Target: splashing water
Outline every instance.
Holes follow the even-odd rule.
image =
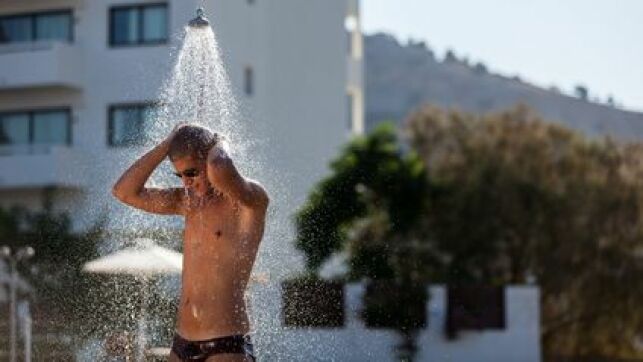
[[[198,124],[221,134],[228,140],[230,154],[236,165],[244,175],[253,178],[257,177],[270,193],[273,207],[291,210],[285,206],[290,202],[283,191],[288,183],[284,181],[283,175],[274,174],[278,170],[268,170],[260,156],[265,152],[257,152],[260,135],[255,132],[251,134],[247,131],[245,119],[242,115],[236,102],[213,29],[209,26],[195,28],[187,26],[183,44],[177,56],[175,67],[162,92],[158,117],[151,130],[152,139],[157,141],[165,137],[176,124],[185,121]],[[289,240],[288,217],[269,212],[264,238],[257,256],[253,276],[254,281],[263,280],[259,283],[250,282],[249,293],[250,300],[246,304],[249,317],[254,320],[252,332],[264,340],[264,345],[270,345],[274,335],[279,334],[279,320],[273,317],[280,312],[273,309],[280,304],[275,302],[276,290],[279,286],[275,281],[290,271],[292,264],[284,263],[283,255],[279,255],[279,251],[285,248],[273,244]],[[263,350],[264,355],[270,352]]]
[[[164,87],[160,102],[160,111],[157,119],[150,131],[153,139],[158,139],[164,136],[171,125],[181,122],[190,122],[200,124],[226,136],[236,149],[243,144],[240,136],[243,132],[239,129],[242,124],[234,121],[239,119],[236,102],[232,93],[230,83],[221,58],[214,33],[210,27],[196,28],[187,27],[182,48],[180,52],[172,75]]]
[[[255,151],[261,140],[256,132],[251,135],[246,131],[246,125],[236,102],[214,32],[210,26],[197,28],[185,27],[183,34],[183,39],[176,55],[175,66],[161,89],[156,115],[146,127],[146,133],[143,142],[145,149],[150,149],[166,137],[176,124],[183,122],[196,123],[224,136],[229,143],[231,156],[243,175],[260,180],[271,195],[271,209],[267,218],[266,232],[259,251],[254,269],[255,280],[263,278],[260,285],[249,283],[252,303],[247,303],[247,310],[253,322],[254,331],[262,335],[263,345],[270,345],[281,327],[275,315],[279,313],[277,300],[279,286],[274,282],[292,271],[291,255],[284,255],[285,246],[276,244],[291,240],[292,231],[288,216],[275,213],[274,209],[280,209],[285,213],[291,210],[287,191],[287,182],[283,172],[266,168],[262,158],[266,153]],[[166,239],[175,239],[179,234],[174,231],[182,228],[182,219],[155,216],[118,205],[111,210],[111,228],[137,234],[142,229],[160,230],[160,234],[166,233]],[[161,172],[155,172],[149,181],[153,186],[177,186],[167,171],[169,163],[164,161],[159,167]],[[139,294],[140,280],[114,283],[114,291]],[[176,298],[177,288],[168,284],[150,283],[157,292],[169,299]],[[169,321],[151,318],[148,322],[148,341],[159,340],[155,335],[159,332],[152,326],[163,324],[167,326]],[[102,252],[122,249],[122,235],[111,239]],[[128,306],[130,325],[138,318],[134,301],[130,300]],[[129,166],[140,154],[132,151],[120,164]],[[263,355],[271,352],[264,350]]]

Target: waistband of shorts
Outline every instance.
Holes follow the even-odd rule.
[[[180,333],[176,328],[173,335],[185,341],[197,343],[208,342],[219,340],[227,339],[231,338],[240,337],[249,344],[253,338],[254,332],[249,332],[242,334],[236,334],[220,336],[207,339],[203,339],[195,340],[186,338],[182,335]]]

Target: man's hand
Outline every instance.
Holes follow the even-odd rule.
[[[166,138],[165,141],[166,142],[169,144],[172,140],[176,134],[179,130],[180,129],[190,124],[187,122],[181,122],[177,124],[176,124],[170,132]]]

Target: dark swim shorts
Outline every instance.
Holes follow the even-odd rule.
[[[256,361],[250,335],[234,335],[204,340],[188,340],[175,333],[171,349],[182,361],[193,361],[204,362],[210,356],[217,354],[243,354],[249,357],[254,361]]]

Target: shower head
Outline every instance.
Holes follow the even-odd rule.
[[[203,8],[199,8],[196,12],[197,16],[193,19],[189,21],[188,26],[192,27],[193,28],[202,28],[206,27],[210,25],[209,21],[205,16],[205,14]]]

